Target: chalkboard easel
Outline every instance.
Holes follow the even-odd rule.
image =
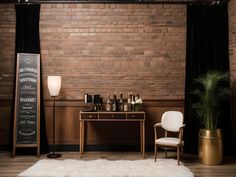
[[[14,118],[13,141],[13,152],[12,156],[15,157],[16,152],[16,148],[22,148],[26,147],[37,148],[37,157],[41,156],[40,155],[40,54],[18,53],[17,56],[16,77],[15,100]]]

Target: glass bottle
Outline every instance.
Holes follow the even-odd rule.
[[[134,111],[135,111],[135,95],[132,95],[131,100],[131,110]]]
[[[124,111],[127,112],[128,110],[128,105],[127,101],[124,105]]]
[[[110,98],[110,94],[108,94],[108,97],[106,105],[106,111],[110,112],[112,109],[112,104]]]
[[[124,112],[127,112],[128,110],[128,104],[129,94],[128,92],[128,96],[127,101],[124,102],[123,100],[124,104],[123,102],[124,108]]]
[[[132,110],[131,109],[132,96],[132,92],[130,92],[129,91],[127,100],[128,106],[128,111]]]
[[[130,104],[131,102],[130,92],[128,92],[127,103]]]
[[[120,94],[119,107],[119,111],[123,112],[124,110],[123,96],[123,94],[121,92]]]
[[[99,97],[98,106],[98,111],[102,111],[103,107],[103,98],[101,97]]]
[[[112,111],[115,112],[117,111],[117,99],[115,94],[113,94],[113,100],[112,107]]]

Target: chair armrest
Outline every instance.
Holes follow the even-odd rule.
[[[154,128],[159,127],[161,127],[162,124],[160,123],[156,123],[154,126]]]
[[[162,124],[160,123],[156,123],[154,126],[154,136],[156,141],[157,137],[157,129],[158,127],[162,128]]]
[[[184,123],[181,127],[180,125],[179,131],[185,127],[185,125]]]
[[[185,124],[184,124],[179,128],[184,128],[185,126]]]
[[[183,130],[185,126],[185,124],[183,124],[179,129],[179,136],[180,142],[182,145],[183,137]]]

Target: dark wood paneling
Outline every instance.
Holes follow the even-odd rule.
[[[55,143],[58,144],[79,144],[79,113],[80,107],[75,107],[65,106],[63,107],[56,107],[55,114],[56,119],[55,120]],[[46,126],[49,143],[52,143],[52,126],[53,128],[52,121],[52,107],[47,107],[45,108],[46,120]]]
[[[11,112],[11,107],[9,106],[5,106],[1,105],[0,108],[0,145],[8,145],[10,140],[10,128]]]

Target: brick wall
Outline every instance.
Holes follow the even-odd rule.
[[[147,100],[145,110],[147,114],[147,142],[153,143],[153,124],[159,121],[162,113],[166,110],[183,110],[184,86],[185,60],[186,20],[186,6],[182,5],[106,4],[45,4],[41,6],[40,26],[41,58],[42,63],[44,96],[45,100],[49,99],[49,95],[46,82],[47,75],[62,75],[62,88],[57,106],[56,142],[59,144],[79,144],[78,119],[79,111],[85,108],[81,102],[85,92],[93,94],[98,93],[105,97],[107,93],[122,92],[126,95],[128,91],[138,92],[142,98]],[[0,145],[8,145],[9,143],[13,86],[14,86],[15,61],[15,12],[14,5],[0,4],[0,109]],[[106,132],[109,136],[105,142],[102,137],[94,140],[94,134],[88,129],[89,134],[88,143],[95,144],[100,141],[104,143],[116,143],[118,142],[113,138],[120,134],[115,131]],[[45,101],[46,123],[49,142],[51,142],[52,135],[51,133],[52,111],[51,102]],[[136,142],[137,138],[131,132],[121,144],[126,144],[125,142]],[[132,132],[135,127],[124,127],[123,128]],[[105,130],[101,126],[100,131]],[[168,99],[174,99],[174,101]]]
[[[186,30],[186,7],[181,5],[161,5],[129,4],[46,4],[41,5],[40,33],[44,84],[44,94],[46,99],[49,98],[46,82],[47,75],[62,75],[62,89],[60,95],[60,99],[64,100],[73,99],[82,99],[85,92],[93,94],[99,93],[105,96],[109,93],[118,93],[122,92],[126,95],[128,91],[137,92],[145,99],[183,99],[184,95],[185,50]],[[0,69],[0,77],[1,81],[0,94],[0,99],[8,99],[12,97],[13,78],[14,68],[14,46],[15,18],[14,5],[0,5],[1,16],[0,19],[0,38],[1,42],[0,53],[1,64]]]
[[[236,118],[235,120],[236,114],[236,2],[235,0],[231,0],[228,5],[229,13],[229,46],[230,64],[231,83],[232,102],[232,113],[233,119],[232,117],[233,134],[234,146],[236,149]]]

